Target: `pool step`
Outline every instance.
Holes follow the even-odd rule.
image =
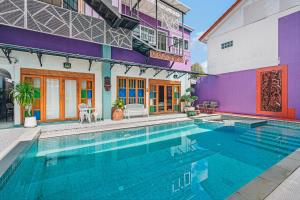
[[[285,149],[291,151],[296,150],[300,145],[295,145],[282,141],[275,140],[264,138],[258,138],[251,136],[247,135],[243,134],[245,135],[241,135],[240,138],[251,141],[259,143],[270,146],[272,147]]]
[[[295,139],[299,141],[300,141],[300,136],[299,132],[294,129],[287,128],[281,127],[279,127],[267,125],[255,129],[256,132],[260,132],[267,133],[274,135],[278,135]]]
[[[248,131],[244,133],[241,136],[252,138],[255,138],[257,140],[264,140],[278,142],[282,144],[291,145],[296,147],[300,147],[300,141],[292,138],[290,138],[286,136],[281,136],[267,133],[261,132],[257,133],[253,131]]]
[[[89,154],[98,153],[131,147],[136,146],[163,141],[169,140],[181,137],[187,135],[195,134],[197,133],[209,131],[205,129],[200,129],[194,125],[190,125],[183,127],[179,127],[167,130],[152,132],[148,135],[144,134],[136,136],[125,138],[120,138],[108,141],[102,141],[85,144],[77,145],[61,148],[57,148],[39,152],[37,156],[44,156],[53,154],[57,156],[57,153],[61,153],[63,157],[67,155],[67,156],[77,154]]]
[[[260,148],[274,152],[286,155],[290,154],[293,151],[286,150],[288,149],[277,148],[273,146],[268,145],[261,143],[255,141],[242,138],[238,138],[236,141],[244,144],[249,145]]]

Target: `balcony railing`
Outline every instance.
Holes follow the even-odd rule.
[[[178,55],[183,55],[184,51],[183,46],[182,39],[180,38],[175,39],[165,34],[161,31],[145,26],[140,25],[133,31],[133,35],[137,37],[141,40],[150,45],[158,51],[166,52],[166,53]],[[158,36],[158,40],[157,42],[157,38]]]
[[[49,4],[34,0],[6,0],[0,4],[0,24],[16,27],[38,32],[65,37],[73,39],[82,40],[95,43],[119,47],[121,48],[132,49],[132,31],[127,29],[119,28],[113,28],[102,19],[89,16],[75,12]]]

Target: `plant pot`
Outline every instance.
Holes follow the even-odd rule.
[[[37,126],[37,124],[36,117],[34,116],[30,117],[25,117],[24,126],[26,128],[32,128]]]
[[[113,109],[112,114],[112,120],[122,120],[124,118],[124,114],[122,109]]]

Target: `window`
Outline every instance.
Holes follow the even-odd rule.
[[[155,37],[155,33],[154,29],[149,28],[147,27],[141,26],[141,39],[146,41],[150,43],[151,44],[155,44],[156,42]]]
[[[221,45],[221,49],[224,49],[229,48],[233,46],[233,41],[229,41],[229,42],[222,43]]]
[[[117,94],[117,98],[123,101],[125,105],[126,104],[134,104],[136,103],[141,104],[145,104],[145,99],[146,83],[145,79],[135,78],[118,77],[117,80],[117,87],[118,85]]]
[[[166,33],[162,32],[158,32],[158,49],[161,50],[166,51],[167,49],[167,37]]]
[[[78,9],[78,0],[64,0],[63,3],[63,7],[69,9],[73,11],[76,11],[77,13]]]
[[[189,44],[188,40],[184,40],[184,49],[187,50],[189,49]]]
[[[178,38],[177,37],[173,37],[173,46],[176,48],[178,48],[179,42],[178,43]]]
[[[176,37],[173,37],[173,46],[174,48],[173,53],[180,54],[182,52],[183,46],[183,40]]]

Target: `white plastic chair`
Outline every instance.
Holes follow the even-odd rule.
[[[88,109],[88,105],[84,103],[82,103],[78,105],[79,112],[80,122],[81,123],[83,123],[85,119],[88,120],[89,124],[91,121],[91,114],[88,112],[87,107]]]

